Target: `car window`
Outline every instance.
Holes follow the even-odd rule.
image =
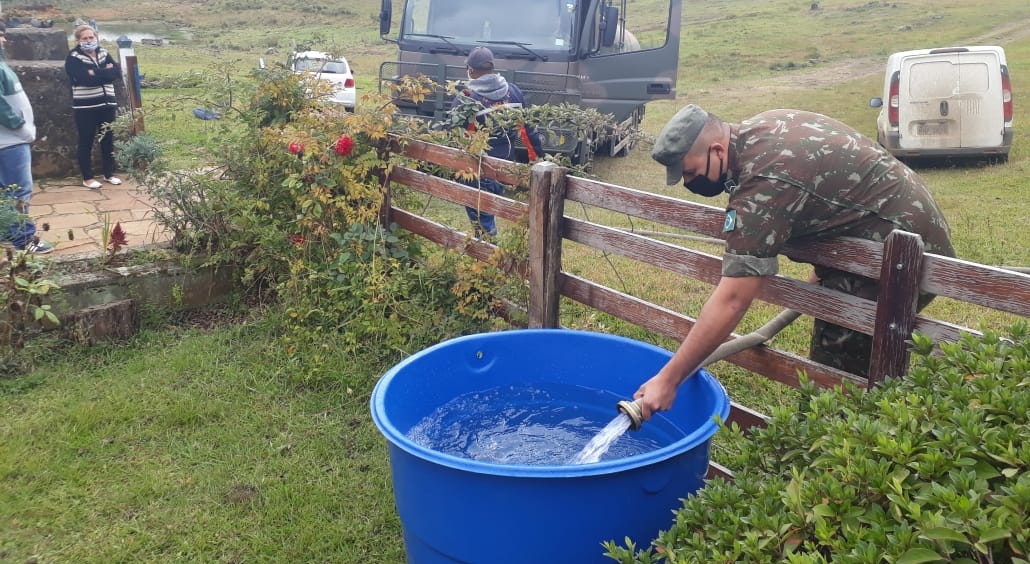
[[[323,59],[297,59],[294,66],[294,70],[298,71],[328,74],[346,74],[350,72],[348,65],[345,61],[326,61]]]
[[[340,61],[331,61],[326,63],[324,67],[322,72],[324,73],[345,74],[349,72],[348,66],[346,62]]]
[[[294,70],[298,71],[317,72],[322,68],[323,61],[319,59],[297,59],[295,63]]]

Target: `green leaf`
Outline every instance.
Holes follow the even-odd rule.
[[[979,535],[979,540],[987,543],[1002,539],[1006,539],[1011,537],[1012,532],[1007,529],[996,528],[994,529],[990,529],[985,531]]]
[[[932,562],[940,562],[946,560],[936,552],[925,548],[912,548],[907,551],[897,560],[897,564],[918,564]]]
[[[925,530],[920,536],[928,540],[939,541],[959,542],[965,544],[970,544],[970,541],[962,534],[955,530],[942,527],[935,527]]]
[[[833,517],[835,513],[826,503],[820,504],[813,507],[813,513],[818,516],[823,517]]]
[[[974,467],[978,479],[991,479],[997,477],[999,474],[996,468],[989,463],[983,460],[979,460]]]

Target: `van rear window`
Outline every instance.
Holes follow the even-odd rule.
[[[987,64],[981,63],[970,63],[956,64],[949,61],[929,61],[916,63],[911,66],[910,75],[908,82],[909,94],[913,99],[930,99],[947,98],[967,94],[981,94],[987,92],[990,86],[990,78]]]

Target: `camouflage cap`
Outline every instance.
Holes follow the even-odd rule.
[[[494,56],[492,52],[489,48],[482,46],[478,46],[471,50],[466,60],[466,66],[474,70],[483,71],[491,71],[494,67]]]
[[[682,158],[689,151],[704,127],[708,119],[708,113],[696,105],[690,104],[680,110],[665,124],[658,137],[652,151],[652,158],[666,167],[667,175],[667,185],[673,185],[679,183],[683,177]]]

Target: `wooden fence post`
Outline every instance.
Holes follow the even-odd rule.
[[[144,118],[142,109],[141,88],[137,57],[133,54],[125,57],[127,68],[122,72],[126,74],[126,79],[125,83],[128,91],[128,98],[132,120],[132,128],[133,134],[140,134],[144,133]]]
[[[529,191],[528,235],[529,259],[529,315],[528,324],[530,328],[556,328],[559,324],[559,307],[560,295],[558,280],[561,268],[562,224],[564,205],[566,170],[551,162],[541,162],[532,167]]]
[[[911,336],[915,323],[923,258],[923,244],[920,236],[909,232],[895,230],[887,238],[884,245],[870,363],[868,375],[868,385],[873,386],[889,377],[900,377],[907,373],[910,357],[907,341]]]

